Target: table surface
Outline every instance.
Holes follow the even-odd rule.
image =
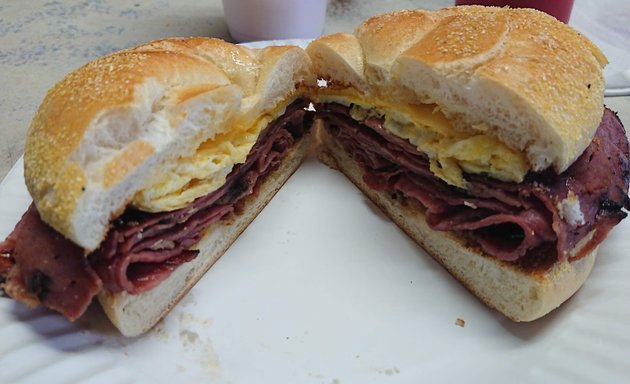
[[[24,139],[32,117],[48,89],[73,69],[97,57],[151,40],[172,36],[210,36],[231,40],[224,18],[222,0],[155,0],[151,1],[135,0],[66,0],[62,1],[40,0],[8,0],[0,3],[0,83],[2,87],[0,94],[0,179],[4,177],[11,167],[23,153]],[[368,0],[329,0],[326,22],[323,33],[349,32],[364,19],[372,15],[392,10],[416,8],[433,9],[453,4],[453,0],[393,0],[380,2]],[[606,98],[606,103],[613,109],[619,111],[622,121],[630,122],[630,97]],[[575,0],[577,6],[581,0]]]

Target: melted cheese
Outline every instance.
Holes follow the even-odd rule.
[[[168,171],[161,175],[159,180],[137,192],[131,204],[144,211],[155,212],[170,211],[184,207],[197,198],[208,194],[220,188],[225,182],[227,176],[236,164],[243,163],[254,145],[261,131],[277,116],[283,113],[287,104],[283,104],[270,113],[259,117],[255,122],[247,124],[236,120],[229,122],[234,127],[228,131],[200,144],[195,153],[189,157],[177,158],[177,163]]]
[[[407,140],[428,156],[430,161],[430,169],[435,175],[449,184],[463,188],[468,186],[463,173],[476,174],[485,174],[502,181],[521,182],[529,170],[529,165],[524,154],[506,145],[497,138],[489,133],[489,127],[482,123],[474,126],[468,131],[456,130],[448,119],[435,104],[391,104],[375,98],[367,99],[352,91],[348,92],[333,90],[339,96],[321,95],[322,99],[329,102],[337,102],[347,105],[352,105],[351,116],[357,120],[361,120],[370,115],[374,115],[384,118],[384,128],[396,135]]]
[[[472,127],[470,133],[455,130],[449,120],[434,104],[389,104],[377,99],[367,99],[355,91],[346,92],[335,90],[335,95],[320,95],[321,101],[336,102],[352,106],[351,116],[360,121],[369,115],[384,117],[384,128],[414,144],[421,152],[426,153],[430,160],[430,170],[438,177],[448,183],[463,188],[467,187],[464,173],[485,174],[500,180],[518,182],[522,181],[528,170],[528,164],[523,154],[505,145],[495,137],[486,133],[488,127],[481,125]],[[260,133],[274,118],[280,115],[291,100],[249,124],[234,122],[235,128],[201,144],[192,156],[178,159],[177,164],[158,181],[146,187],[135,195],[132,204],[141,210],[157,212],[182,208],[197,198],[212,192],[222,186],[234,165],[244,162]]]

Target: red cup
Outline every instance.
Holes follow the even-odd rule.
[[[568,23],[573,6],[574,0],[456,0],[455,5],[474,5],[497,6],[509,6],[515,8],[534,8],[549,14],[555,17],[559,20],[565,23]]]

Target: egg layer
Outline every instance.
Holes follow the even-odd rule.
[[[376,116],[384,119],[383,127],[392,133],[407,140],[428,156],[430,163],[430,169],[435,175],[449,184],[462,188],[468,187],[463,173],[476,174],[483,174],[504,181],[521,183],[530,168],[525,155],[519,151],[508,146],[495,137],[486,133],[487,128],[483,122],[465,131],[454,129],[450,121],[435,104],[407,104],[403,103],[391,104],[378,99],[367,100],[352,94],[342,96],[322,97],[327,101],[337,102],[351,106],[351,117],[360,121],[369,116]]]

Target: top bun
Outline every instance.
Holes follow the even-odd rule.
[[[294,46],[273,47],[257,50],[233,45],[217,39],[194,38],[161,40],[97,59],[71,73],[49,91],[33,120],[26,139],[25,156],[25,181],[42,219],[72,241],[89,251],[97,248],[107,231],[111,219],[122,212],[135,193],[168,169],[175,158],[191,156],[202,142],[228,130],[235,124],[242,126],[252,123],[259,115],[271,113],[300,95],[304,86],[314,85],[309,59],[302,49]]]
[[[605,84],[602,69],[607,62],[603,54],[586,38],[565,24],[546,14],[535,10],[472,6],[457,6],[432,12],[420,10],[395,12],[372,17],[357,28],[353,35],[341,34],[323,37],[311,43],[307,50],[317,74],[333,84],[332,89],[324,92],[326,98],[336,94],[358,95],[367,103],[436,104],[456,130],[493,135],[510,147],[525,154],[530,171],[539,171],[552,166],[558,174],[567,169],[590,143],[603,114],[603,92]]]

